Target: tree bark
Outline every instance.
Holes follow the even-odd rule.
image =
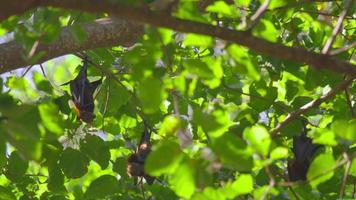
[[[50,59],[64,55],[85,50],[118,45],[127,46],[131,46],[137,42],[138,37],[143,34],[143,26],[132,22],[115,18],[106,18],[100,19],[92,23],[81,24],[80,26],[86,31],[86,38],[84,42],[80,43],[76,41],[73,35],[70,31],[70,27],[64,27],[61,32],[59,37],[55,42],[48,44],[42,44],[40,43],[36,49],[36,52],[45,52],[44,56],[39,59],[36,63],[41,63]],[[15,41],[11,41],[11,42],[0,44],[0,73],[16,69],[30,64],[24,55],[24,49],[21,44]]]
[[[260,38],[258,38],[245,31],[238,31],[203,23],[180,19],[171,16],[164,12],[151,11],[143,8],[129,6],[118,3],[113,4],[108,1],[88,0],[60,0],[32,0],[33,3],[29,5],[29,8],[33,8],[33,6],[51,6],[66,9],[71,9],[94,13],[107,13],[113,16],[119,17],[123,19],[130,20],[155,26],[169,28],[177,31],[195,33],[207,35],[220,38],[224,40],[236,43],[247,47],[254,51],[259,53],[276,57],[286,60],[294,61],[309,65],[317,69],[328,69],[340,73],[344,73],[352,76],[356,76],[356,65],[350,63],[336,58],[332,56],[308,51],[302,48],[284,46],[284,45],[270,42]],[[12,63],[7,63],[8,66],[15,66],[11,69],[16,69],[19,65],[12,65]],[[0,73],[4,71],[0,67]],[[0,51],[0,57],[3,52],[4,51]],[[10,1],[3,0],[2,2],[8,2]],[[19,12],[24,11],[21,8]],[[20,0],[12,0],[16,2]]]

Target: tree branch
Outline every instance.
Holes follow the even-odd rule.
[[[333,30],[332,34],[328,40],[327,41],[321,52],[321,53],[326,54],[328,54],[330,49],[331,49],[333,43],[336,38],[337,35],[340,31],[342,27],[343,20],[344,20],[348,12],[352,6],[354,0],[349,0],[347,4],[346,3],[345,8],[340,15],[340,17],[339,17],[336,25]]]
[[[45,52],[45,55],[37,62],[40,63],[47,60],[67,54],[84,50],[117,45],[132,46],[137,40],[137,38],[143,34],[143,27],[138,24],[115,18],[103,18],[91,23],[81,24],[80,26],[86,31],[86,39],[83,43],[78,43],[70,32],[70,27],[64,27],[61,32],[58,40],[50,44],[42,44],[40,43],[36,49],[36,52]],[[29,62],[24,55],[25,51],[21,44],[15,41],[11,41],[11,42],[0,44],[0,73],[23,67],[29,64]]]
[[[270,42],[253,36],[248,32],[232,30],[227,28],[219,27],[207,24],[180,19],[171,16],[164,12],[152,11],[146,9],[118,4],[111,4],[106,1],[88,0],[78,0],[74,1],[70,0],[63,0],[59,1],[53,0],[36,0],[38,6],[50,6],[67,9],[71,9],[84,11],[92,13],[100,13],[104,12],[114,16],[129,20],[133,20],[139,22],[149,24],[155,26],[169,28],[177,31],[195,33],[207,35],[220,38],[224,40],[236,43],[247,47],[256,52],[267,55],[278,57],[282,59],[295,61],[307,64],[316,68],[317,69],[327,69],[341,73],[346,73],[350,75],[356,75],[356,66],[348,62],[340,60],[329,55],[324,55],[308,51],[304,49],[296,47],[290,47],[275,43]]]
[[[280,131],[280,130],[292,121],[297,118],[301,115],[313,108],[320,105],[322,103],[331,98],[341,91],[348,87],[353,81],[356,77],[355,76],[353,77],[348,77],[344,80],[339,83],[335,88],[331,90],[326,94],[317,99],[314,100],[306,104],[297,110],[292,112],[287,115],[285,119],[281,122],[270,132],[272,137],[277,137]]]
[[[266,12],[270,3],[270,0],[265,0],[264,2],[258,9],[251,17],[251,21],[249,27],[247,28],[251,30],[251,29],[256,26],[259,21],[261,17],[262,18],[265,12],[265,10]]]

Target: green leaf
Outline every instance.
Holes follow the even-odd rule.
[[[349,175],[356,176],[356,158],[353,158],[350,169],[349,174]]]
[[[0,137],[0,168],[3,168],[6,164],[7,159],[6,154],[6,142],[4,137]],[[1,125],[0,127],[0,131],[2,132]]]
[[[65,192],[66,190],[64,186],[64,175],[59,166],[57,163],[52,163],[48,168],[48,176],[47,187],[49,191],[56,192]]]
[[[192,74],[196,75],[200,78],[205,79],[210,79],[214,78],[214,74],[212,70],[210,69],[206,63],[198,59],[187,59],[189,60],[184,60],[183,65],[188,72]]]
[[[331,126],[332,129],[334,133],[338,136],[343,139],[348,140],[353,143],[356,142],[356,119],[354,119],[349,121],[343,120],[338,120],[333,122]]]
[[[60,158],[59,164],[64,173],[66,177],[76,179],[74,178],[79,178],[86,174],[88,170],[89,161],[85,155],[79,151],[71,148],[66,148],[63,152]]]
[[[85,193],[85,197],[89,199],[102,199],[108,196],[113,195],[116,193],[120,192],[119,182],[118,181],[114,176],[108,175],[103,175],[93,181],[92,181],[87,190]]]
[[[250,128],[246,128],[243,133],[243,136],[246,141],[248,141],[248,142],[254,150],[260,154],[265,157],[268,155],[271,143],[271,139],[269,134],[265,127],[258,125],[256,125]]]
[[[277,97],[278,93],[276,87],[267,86],[264,80],[260,80],[260,81],[252,83],[249,88],[249,91],[251,95],[249,105],[250,106],[259,112],[261,112],[268,109],[272,104]]]
[[[253,177],[249,174],[242,174],[238,176],[235,181],[231,182],[229,182],[221,189],[226,197],[226,198],[233,199],[237,196],[242,195],[248,194],[252,192],[253,190]]]
[[[248,151],[247,146],[245,142],[235,135],[231,133],[225,133],[224,135],[218,138],[212,140],[212,146],[213,150],[219,157],[222,162],[226,165],[233,168],[238,170],[239,171],[249,171],[252,169],[253,165],[253,161],[251,152]]]
[[[97,99],[100,104],[100,110],[103,114],[106,106],[107,112],[106,114],[112,114],[116,113],[118,109],[127,104],[127,103],[130,99],[130,93],[122,86],[113,80],[105,80],[105,81],[101,87],[101,91],[98,95],[98,99]]]
[[[87,134],[89,135],[86,135],[85,139],[81,141],[80,146],[80,151],[100,165],[102,169],[105,169],[109,164],[110,159],[111,155],[109,149],[109,148],[101,138],[97,136]]]
[[[169,183],[173,186],[171,186],[172,189],[178,196],[189,199],[195,191],[196,186],[195,181],[195,176],[196,170],[194,165],[191,160],[186,159],[180,163],[177,168],[172,175],[172,178],[169,179]]]
[[[123,157],[118,157],[115,161],[113,165],[112,170],[117,173],[122,177],[124,178],[128,178],[126,167],[127,167],[127,159],[126,159]]]
[[[40,97],[38,92],[33,88],[28,80],[24,78],[11,77],[8,81],[8,86],[11,90],[10,89],[10,93],[13,97],[18,99],[25,103],[33,103],[37,101]]]
[[[214,137],[219,137],[229,130],[228,129],[231,124],[231,122],[229,114],[226,110],[216,108],[218,109],[216,109],[209,113],[205,111],[203,111],[199,109],[194,109],[193,120],[196,124],[201,126],[204,132],[209,134],[209,136]]]
[[[247,7],[249,6],[251,0],[235,0],[235,2],[238,6],[242,6]]]
[[[212,46],[214,41],[212,37],[203,35],[196,34],[190,33],[191,34],[187,34],[183,42],[183,45],[188,46],[197,46],[205,48],[210,47]]]
[[[178,131],[182,124],[181,120],[178,117],[171,115],[165,117],[160,127],[158,134],[164,137],[170,136],[174,136],[177,130]]]
[[[142,103],[143,107],[143,111],[148,114],[152,114],[158,112],[160,108],[163,99],[165,95],[163,90],[163,86],[160,80],[153,77],[148,77],[143,80],[138,87],[138,96]]]
[[[177,168],[179,165],[184,155],[180,148],[179,144],[173,141],[169,140],[162,142],[159,146],[150,153],[145,163],[145,171],[149,174],[153,176],[159,176],[165,174],[169,174],[174,173]]]
[[[0,199],[3,200],[12,200],[16,199],[16,196],[12,193],[10,189],[6,188],[7,187],[0,186]]]
[[[314,159],[309,168],[307,174],[307,179],[309,180],[312,187],[315,188],[321,183],[322,183],[328,180],[333,177],[334,173],[334,168],[336,164],[336,162],[332,154],[326,153],[325,154],[321,154]]]
[[[260,37],[267,40],[268,41],[272,42],[276,42],[278,38],[279,34],[278,30],[275,27],[272,22],[264,19],[261,19],[260,21],[254,29],[253,28],[252,34],[255,36]]]
[[[22,158],[21,157],[17,151],[13,151],[8,159],[8,161],[5,170],[5,176],[10,180],[14,182],[21,182],[24,174],[25,174],[29,165],[28,161],[27,161]]]
[[[211,187],[206,187],[202,193],[195,193],[193,197],[192,196],[192,200],[224,200],[225,198],[223,192],[221,190],[215,189]]]
[[[325,128],[324,129],[320,128],[316,128],[316,132],[313,139],[313,142],[317,144],[328,145],[333,146],[337,145],[337,141],[335,139],[335,135],[333,131],[329,129]]]
[[[288,149],[284,147],[278,147],[274,148],[271,152],[270,157],[272,160],[276,160],[286,158],[288,157]]]
[[[52,132],[57,134],[58,135],[62,135],[64,132],[63,128],[64,124],[60,114],[59,115],[59,110],[57,106],[53,103],[48,103],[44,104],[41,104],[38,106],[40,115],[44,126],[49,130]]]
[[[212,4],[210,5],[206,8],[206,11],[220,14],[221,16],[232,17],[237,17],[237,9],[227,4],[226,2],[222,1],[216,1]]]
[[[9,119],[4,122],[3,131],[6,138],[8,142],[18,150],[26,159],[37,160],[41,158],[42,151],[41,133],[39,129],[38,125],[40,121],[39,114],[37,107],[30,105],[16,105],[11,98],[4,100],[6,99],[1,100],[0,108],[0,112]]]
[[[245,74],[250,78],[254,80],[259,80],[260,78],[259,71],[257,63],[251,56],[246,48],[233,44],[229,46],[227,50],[228,52],[236,62],[236,66],[234,70],[238,73],[243,74]]]

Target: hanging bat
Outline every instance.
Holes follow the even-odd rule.
[[[83,66],[80,71],[76,78],[62,85],[70,84],[70,88],[72,100],[74,107],[79,118],[81,120],[87,123],[91,123],[95,117],[94,113],[94,99],[93,95],[97,87],[101,84],[102,80],[102,79],[93,82],[89,82],[88,78],[87,77],[87,71],[88,59],[84,58],[83,62]]]
[[[312,139],[308,138],[304,132],[303,134],[299,136],[295,136],[293,139],[293,146],[292,150],[295,156],[296,157],[292,160],[288,161],[287,170],[288,170],[289,180],[291,181],[306,180],[307,171],[308,171],[310,165],[315,153],[322,146],[320,145],[314,144],[312,143]]]
[[[141,139],[139,145],[134,153],[129,156],[127,163],[127,173],[132,177],[141,177],[145,178],[146,182],[151,185],[155,179],[154,177],[147,175],[144,171],[144,167],[145,161],[151,150],[151,144],[150,140],[151,132],[147,130],[147,128],[146,127],[144,131],[142,134]]]

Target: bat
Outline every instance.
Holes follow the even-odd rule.
[[[154,182],[155,178],[146,174],[144,170],[144,167],[145,161],[151,150],[151,145],[152,147],[150,140],[151,132],[149,131],[145,128],[144,132],[142,134],[140,142],[135,152],[129,156],[127,163],[127,173],[132,177],[141,177],[145,178],[146,182],[151,185]]]
[[[288,170],[289,180],[292,181],[304,180],[304,182],[307,178],[306,175],[315,153],[321,146],[322,145],[313,144],[311,139],[306,136],[304,133],[299,136],[297,136],[293,137],[293,146],[292,150],[295,156],[296,157],[292,160],[288,161],[287,170]]]
[[[87,123],[91,123],[95,117],[94,113],[94,99],[93,95],[98,86],[102,83],[102,79],[93,82],[89,82],[88,78],[87,77],[87,71],[88,59],[84,58],[83,62],[83,66],[77,76],[72,80],[67,83],[63,84],[64,85],[68,84],[70,85],[71,99],[74,105],[75,110],[79,119]]]

